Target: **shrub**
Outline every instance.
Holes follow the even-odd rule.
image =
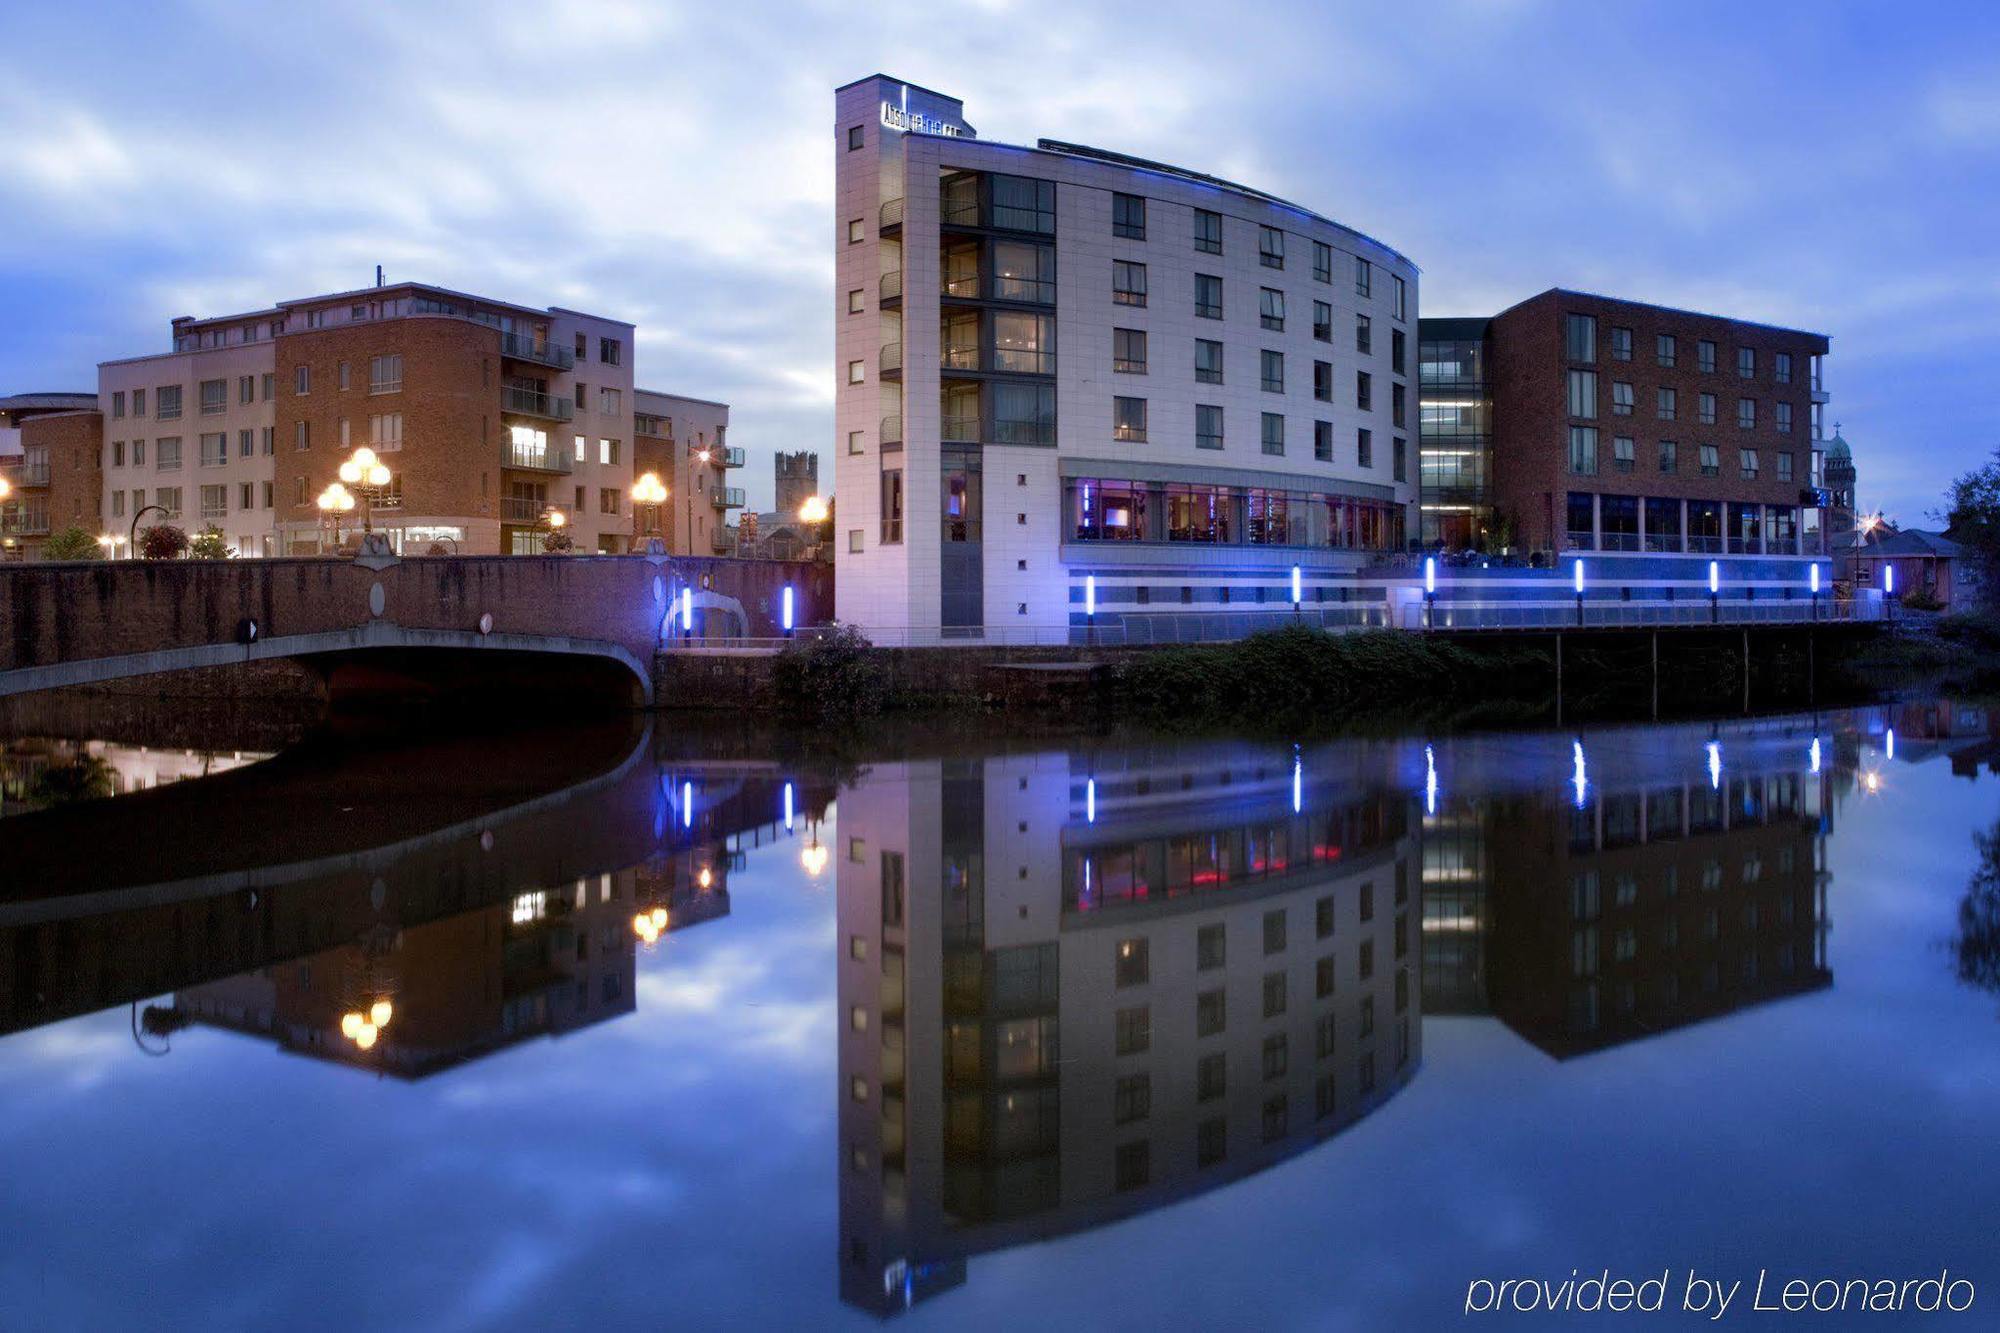
[[[53,561],[88,561],[102,559],[104,552],[96,537],[80,525],[72,525],[53,532],[44,545],[42,552],[44,558]]]
[[[565,528],[553,528],[544,534],[541,543],[545,553],[554,554],[567,554],[573,552],[575,545],[574,540]]]
[[[188,552],[191,558],[216,560],[230,558],[235,554],[234,549],[228,546],[221,530],[209,523],[190,541]]]
[[[1905,608],[1913,611],[1934,612],[1943,610],[1943,604],[1932,589],[1918,587],[1903,596],[1902,601]]]
[[[781,703],[794,709],[820,714],[869,714],[882,710],[888,692],[888,674],[867,637],[855,626],[836,624],[820,635],[788,644],[774,662],[774,686]]]
[[[178,558],[188,551],[189,540],[185,530],[170,524],[158,524],[145,529],[140,538],[139,545],[141,557],[148,560],[161,560]]]

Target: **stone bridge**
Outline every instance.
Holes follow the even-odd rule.
[[[186,669],[286,657],[318,664],[445,652],[560,655],[617,664],[628,678],[634,702],[653,704],[652,658],[667,637],[774,637],[780,635],[786,589],[791,589],[793,623],[800,627],[830,620],[834,600],[831,567],[805,562],[644,555],[396,557],[378,538],[353,559],[317,557],[214,561],[193,560],[31,564],[0,569],[0,696]]]

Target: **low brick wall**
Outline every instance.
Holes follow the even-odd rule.
[[[873,650],[888,673],[888,691],[900,700],[935,706],[974,701],[1013,705],[1062,705],[1084,702],[1101,684],[1107,665],[1140,650],[1092,650],[1055,646],[1044,648],[882,648]],[[774,674],[778,652],[766,650],[664,651],[654,658],[654,696],[660,709],[768,708],[775,703]]]

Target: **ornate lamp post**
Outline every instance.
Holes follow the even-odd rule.
[[[357,449],[338,469],[339,482],[360,496],[363,508],[365,534],[372,531],[372,504],[391,483],[392,473],[371,448],[364,446]]]
[[[650,471],[641,475],[634,483],[629,492],[634,512],[634,545],[642,535],[657,535],[659,507],[668,499],[670,493],[656,473]],[[642,510],[646,516],[645,533],[640,531]]]
[[[322,491],[315,500],[325,522],[330,523],[334,549],[338,550],[341,543],[339,514],[351,511],[357,503],[354,496],[341,482],[335,482]]]
[[[830,511],[826,501],[821,497],[816,495],[808,497],[801,505],[797,516],[802,523],[809,525],[812,538],[807,545],[809,550],[816,551],[818,544],[817,534],[818,526],[828,519]]]

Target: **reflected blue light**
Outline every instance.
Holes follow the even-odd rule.
[[[1302,578],[1300,566],[1294,564],[1291,568],[1291,599],[1295,607],[1302,601]]]
[[[1436,590],[1436,559],[1433,555],[1425,558],[1424,567],[1424,585],[1426,594],[1434,594]]]
[[[1573,574],[1575,591],[1579,596],[1585,591],[1585,582],[1584,561],[1579,558],[1573,562]]]
[[[792,831],[794,822],[794,791],[793,784],[788,781],[783,785],[783,818],[784,826],[787,832]]]
[[[1095,575],[1087,575],[1085,581],[1085,610],[1087,616],[1094,616],[1096,603]]]
[[[1586,761],[1581,741],[1577,740],[1572,743],[1573,773],[1571,781],[1575,794],[1575,806],[1581,810],[1585,805],[1588,782]]]
[[[1705,745],[1707,766],[1711,789],[1719,789],[1722,764],[1719,741],[1711,740]]]
[[[691,828],[693,812],[693,798],[691,781],[684,781],[682,787],[682,819],[683,827]]]
[[[1434,816],[1437,808],[1438,780],[1432,745],[1426,744],[1424,752],[1426,762],[1425,795],[1426,814]]]
[[[1295,814],[1300,813],[1302,808],[1302,760],[1295,756],[1292,774],[1292,786],[1291,799],[1292,809]]]
[[[1719,593],[1719,562],[1711,560],[1708,565],[1708,580],[1709,590],[1712,595]]]
[[[1088,778],[1086,784],[1086,817],[1087,823],[1094,823],[1096,814],[1096,788],[1094,778]]]
[[[1891,760],[1895,759],[1895,733],[1892,727],[1885,731],[1884,738],[1885,758]]]
[[[1822,764],[1821,742],[1816,735],[1809,746],[1809,773],[1816,775],[1820,773]]]

